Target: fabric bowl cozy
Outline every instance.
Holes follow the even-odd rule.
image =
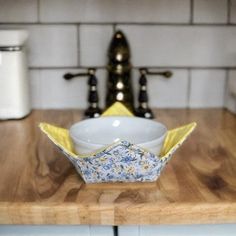
[[[77,155],[74,150],[74,148],[67,129],[62,128],[45,123],[40,123],[39,127],[48,137],[65,155],[75,167],[78,173],[83,179],[87,183],[116,182],[151,182],[156,181],[164,167],[171,158],[174,153],[182,144],[190,134],[196,128],[196,123],[194,122],[168,131],[160,155],[158,156],[136,145],[126,141],[120,141],[109,145],[94,153],[83,155]],[[134,116],[124,105],[118,102],[114,104],[103,113],[103,116],[119,115],[126,116]]]

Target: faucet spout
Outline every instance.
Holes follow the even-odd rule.
[[[118,101],[122,103],[126,106],[132,111],[134,111],[134,104],[133,91],[131,77],[131,69],[132,67],[130,61],[131,54],[130,51],[129,44],[123,32],[118,30],[114,35],[111,41],[108,51],[108,64],[107,68],[108,72],[107,84],[106,107],[108,107],[115,102]]]

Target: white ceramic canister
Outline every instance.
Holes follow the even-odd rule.
[[[29,86],[28,69],[24,47],[24,45],[28,37],[28,32],[24,30],[0,30],[0,119],[19,119],[24,117],[29,114],[31,109],[30,102]]]

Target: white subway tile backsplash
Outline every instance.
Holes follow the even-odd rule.
[[[41,108],[45,109],[50,108],[87,108],[87,94],[88,90],[87,81],[87,77],[82,78],[76,78],[69,81],[63,80],[63,75],[68,72],[74,73],[81,72],[81,70],[61,69],[37,69],[35,70],[31,70],[31,91],[33,104],[33,108]],[[98,87],[100,100],[100,104],[103,108],[104,105],[105,93],[105,70],[99,70],[96,74],[98,79]]]
[[[31,106],[34,108],[42,108],[42,99],[41,82],[41,71],[39,70],[30,70],[29,74],[30,88]]]
[[[236,27],[230,27],[216,26],[212,27],[208,26],[155,26],[125,25],[118,25],[117,28],[123,30],[127,36],[127,37],[130,42],[133,58],[133,64],[136,66],[165,66],[172,67],[170,66],[183,67],[236,67],[236,49],[235,45],[236,39]]]
[[[236,92],[235,88],[236,84],[236,70],[230,70],[228,76],[228,82],[226,86],[225,103],[225,107],[229,109],[231,111],[235,113],[236,113]]]
[[[193,108],[204,107],[223,107],[224,103],[226,76],[226,71],[224,70],[192,70],[191,72],[190,93],[190,97],[189,106]]]
[[[231,95],[232,94],[227,93],[226,97],[225,106],[227,109],[236,114],[236,98]]]
[[[0,22],[3,23],[23,22],[37,22],[38,18],[38,11],[37,0],[0,0]]]
[[[194,0],[194,2],[193,7],[194,5],[193,12],[193,22],[196,23],[227,23],[227,4],[228,0]]]
[[[31,67],[69,67],[78,66],[78,59],[79,55],[77,34],[78,34],[77,26],[71,25],[31,25],[16,25],[0,25],[0,29],[24,29],[29,31],[29,38],[27,44],[27,49],[29,65]]]
[[[131,63],[136,67],[173,68],[174,76],[169,80],[159,77],[148,77],[148,92],[151,107],[219,107],[224,106],[236,112],[236,101],[230,93],[228,88],[224,92],[226,72],[222,68],[232,68],[229,72],[229,83],[236,77],[236,49],[235,45],[236,39],[236,26],[223,25],[229,22],[236,25],[236,0],[135,0],[124,0],[120,1],[110,0],[30,0],[8,1],[0,0],[0,29],[23,28],[29,30],[30,36],[27,46],[31,80],[32,105],[36,108],[87,108],[87,78],[82,78],[66,81],[61,78],[66,71],[81,71],[62,68],[91,67],[95,66],[105,68],[97,70],[99,96],[101,108],[105,103],[106,81],[107,73],[105,69],[108,60],[107,51],[115,28],[124,31],[130,44],[131,50]],[[139,74],[137,68],[133,70],[133,82],[136,105],[137,103]],[[189,24],[192,18],[193,25]]]
[[[76,72],[79,70],[43,69],[45,70],[31,70],[31,84],[32,102],[34,108],[87,108],[87,78],[82,78],[66,81],[62,78],[63,74],[69,71]],[[188,107],[188,88],[189,84],[188,77],[188,71],[181,69],[173,69],[173,77],[168,80],[160,77],[148,77],[148,86],[149,104],[151,107],[164,108],[173,108]],[[225,75],[225,71],[221,70],[193,70],[191,74],[190,100],[189,103],[189,107],[222,107],[224,103]],[[100,70],[96,73],[98,80],[98,89],[100,100],[100,106],[104,108],[106,88],[106,78],[107,74],[105,70]],[[137,99],[138,91],[138,84],[139,74],[136,69],[133,76],[135,99]],[[234,106],[233,100],[228,99],[226,102],[226,106],[232,110]]]
[[[187,70],[181,69],[171,69],[171,68],[167,70],[171,70],[173,72],[173,76],[168,79],[158,76],[147,76],[148,85],[147,86],[150,107],[163,108],[174,108],[187,107],[188,103],[188,83],[189,83],[188,79],[189,75]],[[136,69],[134,74],[134,78],[133,82],[137,100],[138,88],[138,80],[140,75]],[[162,71],[164,70],[159,70]]]
[[[87,108],[87,93],[88,89],[87,84],[87,78],[76,78],[70,81],[66,81],[61,77],[69,71],[73,73],[83,71],[85,70],[55,69],[34,69],[30,71],[31,81],[32,107],[35,108]],[[160,77],[153,76],[148,78],[148,85],[149,105],[152,107],[166,107],[171,108],[186,107],[188,102],[188,70],[176,69],[171,71],[173,72],[173,77],[168,80]],[[107,74],[106,70],[99,69],[96,74],[98,81],[98,90],[100,101],[100,106],[103,108],[105,104],[106,88],[106,82]],[[136,104],[137,106],[138,84],[139,74],[136,69],[133,74],[133,82]]]
[[[230,93],[234,96],[236,97],[236,70],[230,70],[229,73],[229,79],[228,84]]]
[[[85,66],[102,66],[106,65],[107,61],[107,52],[110,41],[113,34],[113,30],[112,26],[106,25],[82,25],[81,24],[79,33],[80,41],[80,65]]]
[[[229,93],[228,90],[226,90],[227,94],[226,93],[225,107],[232,112],[236,114],[236,98],[232,96],[233,95]]]
[[[234,23],[235,25],[236,21],[236,0],[230,0],[230,23]]]
[[[78,54],[77,31],[77,27],[72,25],[68,26],[56,25],[51,25],[43,26],[35,25],[27,27],[30,33],[29,44],[29,62],[31,67],[57,67],[64,66],[62,67],[71,66],[78,66]]]
[[[79,0],[81,1],[73,0],[40,0],[40,20],[43,22],[90,22],[100,23],[109,22],[119,22],[117,23],[126,22],[154,22],[171,23],[169,22],[178,23],[188,23],[190,19],[190,0],[125,0],[121,1],[111,0]]]

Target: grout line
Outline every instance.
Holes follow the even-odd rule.
[[[190,0],[190,25],[192,25],[194,20],[193,21],[194,15],[194,0]]]
[[[112,25],[113,29],[113,33],[114,35],[117,29],[117,24],[114,24]]]
[[[40,14],[40,0],[37,0],[37,22],[40,23],[41,23]]]
[[[81,63],[81,41],[80,37],[81,33],[80,29],[80,25],[79,24],[75,27],[77,27],[77,61],[78,59],[77,63],[79,67]]]
[[[190,101],[191,89],[192,77],[191,79],[192,75],[191,77],[192,73],[191,75],[191,69],[188,69],[188,78],[187,93],[187,108],[190,108]]]
[[[226,102],[228,96],[227,92],[228,94],[228,88],[229,74],[229,70],[226,70],[225,84],[224,87],[224,99],[223,104],[224,102],[223,107],[226,108],[227,108],[226,104],[227,100]]]
[[[29,67],[30,70],[66,70],[64,69],[68,70],[72,69],[72,70],[76,69],[80,70],[78,69],[87,69],[91,67],[95,68],[96,69],[106,69],[106,66],[78,66],[80,67],[76,66],[71,66],[55,67],[36,67],[32,66],[34,67]]]
[[[193,66],[194,67],[189,66],[191,67],[185,67],[181,68],[183,69],[187,68],[185,69],[198,70],[224,70],[230,68],[236,68],[236,67],[225,67],[221,66],[223,67],[215,66],[217,67],[202,66],[195,66],[197,67]],[[180,68],[181,67],[176,67],[176,69]],[[175,68],[174,66],[173,68]]]
[[[40,85],[39,91],[40,97],[39,95],[40,99],[39,103],[41,108],[43,109],[43,82],[42,75],[42,71],[40,68],[39,73],[39,77],[40,83],[39,81]]]
[[[227,23],[230,24],[231,13],[230,9],[231,11],[231,0],[227,0]]]
[[[117,25],[115,26],[119,25],[124,26],[122,25],[139,26],[162,26],[179,27],[183,26],[196,27],[194,26],[210,27],[229,26],[236,26],[236,23],[229,23],[231,24],[225,23],[196,23],[192,24],[188,23],[176,23],[174,22],[170,23],[166,23],[146,22],[112,22],[102,23],[96,22],[98,23],[80,22],[67,22],[69,23],[63,22],[41,22],[40,18],[38,22],[0,22],[0,25],[78,25],[76,24],[83,25]]]
[[[182,67],[170,66],[134,66],[131,68],[137,70],[141,67],[144,67],[150,69],[156,69],[160,70],[167,69],[172,69],[179,70],[177,69],[183,70],[181,69],[188,70],[221,70],[236,69],[236,67],[199,67],[193,67],[185,66],[187,67],[181,66]],[[30,66],[29,69],[50,69],[54,70],[55,69],[86,69],[90,67],[92,67],[90,66],[61,66],[57,67],[53,66],[45,67],[46,66],[40,67],[34,66]],[[99,69],[106,69],[106,65],[102,66],[92,66],[94,68]]]
[[[143,67],[147,68],[146,67],[150,69],[161,69],[159,70],[164,69],[184,69],[199,70],[203,70],[201,69],[206,70],[204,69],[209,70],[219,70],[232,69],[236,69],[236,65],[235,67],[221,67],[215,66],[217,67],[201,66],[153,66],[143,65],[141,66],[133,66],[133,69],[140,69],[138,68]]]

